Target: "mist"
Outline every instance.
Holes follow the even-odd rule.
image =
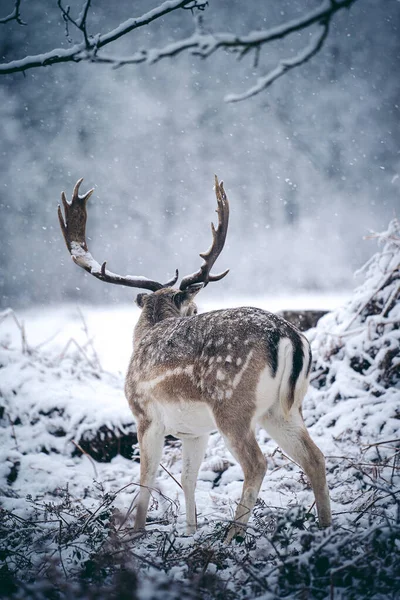
[[[231,268],[228,277],[204,292],[217,300],[226,295],[255,295],[345,290],[354,287],[353,272],[374,252],[374,246],[363,238],[371,232],[384,229],[399,207],[400,3],[359,0],[347,11],[341,11],[334,18],[326,44],[311,61],[287,74],[258,96],[233,105],[224,101],[225,94],[244,91],[262,74],[304,45],[305,35],[298,34],[263,48],[257,65],[251,56],[239,60],[230,53],[217,53],[205,60],[186,54],[154,65],[112,67],[88,63],[54,65],[2,77],[0,92],[0,240],[0,306],[28,307],[65,301],[116,304],[132,299],[132,291],[99,283],[72,263],[59,230],[56,209],[63,189],[69,198],[76,180],[84,176],[82,190],[96,188],[88,207],[87,240],[93,256],[117,273],[144,276],[166,282],[178,267],[182,277],[198,269],[201,262],[198,253],[206,250],[211,242],[210,221],[215,219],[214,173],[223,179],[232,210],[227,241],[215,271]],[[48,1],[22,4],[26,28],[12,22],[0,26],[1,62],[69,45],[57,3]],[[318,2],[219,2],[211,0],[203,15],[203,28],[244,33],[278,24],[317,6]],[[149,45],[158,46],[191,33],[194,20],[189,10],[182,10],[121,39],[112,50],[123,55]],[[108,30],[129,17],[144,13],[153,3],[120,1],[111,8],[105,0],[94,1],[91,17],[93,30]],[[4,2],[5,13],[14,3]],[[71,1],[71,11],[81,4]]]

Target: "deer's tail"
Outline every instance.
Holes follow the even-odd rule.
[[[291,339],[287,338],[281,341],[279,348],[278,360],[278,364],[282,365],[281,378],[281,382],[279,390],[279,401],[283,411],[284,415],[288,415],[293,407],[300,407],[308,387],[308,382],[311,365],[311,355],[310,346],[307,339],[303,335],[299,334]]]

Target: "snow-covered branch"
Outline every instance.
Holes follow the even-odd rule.
[[[320,30],[311,40],[308,46],[295,56],[289,59],[282,59],[276,67],[264,76],[259,78],[257,84],[240,94],[231,94],[226,96],[225,99],[228,102],[237,102],[251,97],[256,95],[267,88],[277,79],[293,68],[302,65],[313,57],[322,47],[329,33],[329,22],[323,24]]]
[[[357,0],[323,0],[317,8],[297,18],[270,29],[252,32],[242,36],[226,32],[206,33],[202,31],[196,31],[186,38],[172,42],[163,47],[143,49],[130,56],[120,57],[106,54],[100,50],[140,27],[148,25],[154,21],[180,8],[205,10],[207,0],[168,0],[138,18],[128,19],[112,30],[106,33],[89,34],[86,29],[91,0],[86,0],[80,15],[76,20],[71,17],[69,7],[64,8],[60,0],[58,2],[68,33],[68,23],[73,24],[83,35],[83,41],[67,49],[58,48],[36,56],[29,56],[0,65],[0,74],[8,74],[42,66],[46,66],[63,62],[75,62],[86,61],[111,64],[115,67],[121,67],[125,65],[144,63],[153,64],[165,58],[170,58],[187,51],[205,59],[221,48],[238,54],[239,59],[253,50],[258,54],[263,46],[274,41],[283,39],[296,32],[306,31],[315,26],[323,28],[312,38],[310,43],[294,57],[281,60],[276,68],[258,79],[257,83],[248,90],[240,94],[232,94],[226,97],[227,101],[239,101],[258,94],[289,70],[305,63],[321,49],[328,35],[330,21],[337,12],[352,5]]]
[[[160,18],[180,8],[204,9],[208,0],[166,0],[162,4],[137,18],[130,18],[106,34],[86,34],[88,39],[67,49],[57,48],[42,54],[31,56],[27,56],[22,59],[0,64],[0,74],[8,74],[25,71],[32,68],[66,62],[94,61],[96,53],[103,47],[119,39],[134,30],[147,25]],[[64,19],[74,24],[85,36],[87,19],[90,2],[86,1],[82,16],[75,21],[70,15],[69,9],[64,9],[59,0],[59,5]]]
[[[21,18],[20,9],[21,0],[15,0],[14,8],[12,12],[7,16],[6,17],[0,18],[0,24],[4,24],[9,22],[13,20],[16,20],[18,24],[22,25],[26,25]]]

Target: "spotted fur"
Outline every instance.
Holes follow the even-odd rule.
[[[254,436],[255,425],[259,423],[268,431],[273,431],[275,440],[301,464],[311,479],[322,524],[330,523],[329,497],[326,486],[323,457],[309,437],[301,416],[301,402],[306,391],[311,359],[309,345],[306,339],[294,326],[275,314],[256,308],[247,307],[214,311],[197,315],[192,290],[181,292],[168,287],[149,295],[140,295],[139,303],[142,312],[134,333],[134,349],[126,379],[126,395],[137,421],[142,457],[141,486],[152,485],[161,453],[163,436],[172,435],[183,439],[184,469],[182,478],[187,506],[188,531],[194,531],[194,485],[209,433],[218,428],[244,470],[245,480],[242,497],[235,519],[241,526],[246,523],[257,496],[266,467],[265,462]],[[135,526],[138,530],[144,526],[149,495],[142,488]],[[310,455],[314,464],[313,471],[309,469]],[[191,484],[184,483],[188,477]],[[236,524],[230,535],[234,535]]]

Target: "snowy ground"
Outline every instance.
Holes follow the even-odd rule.
[[[23,550],[28,566],[20,565],[14,555],[7,568],[16,572],[43,570],[44,557],[59,557],[66,578],[73,576],[104,541],[104,534],[95,518],[112,507],[112,517],[117,522],[134,501],[139,477],[139,463],[117,454],[110,462],[95,461],[89,455],[80,451],[81,441],[97,431],[107,445],[107,430],[134,434],[134,424],[123,393],[123,380],[131,350],[132,330],[139,311],[135,306],[108,308],[68,306],[29,310],[16,315],[20,325],[23,320],[26,339],[22,340],[20,328],[11,313],[0,322],[0,392],[1,408],[0,483],[1,501],[11,527],[42,517],[41,523],[61,523],[57,540],[49,531],[39,541],[32,532],[30,550]],[[248,543],[227,557],[222,550],[210,550],[212,540],[220,540],[220,529],[231,519],[241,491],[242,473],[217,433],[211,436],[206,458],[200,472],[196,495],[199,529],[193,538],[184,538],[184,510],[183,495],[178,483],[180,475],[180,442],[171,442],[166,446],[149,516],[148,535],[130,546],[136,570],[144,569],[149,583],[161,572],[171,581],[186,584],[197,571],[188,558],[201,551],[201,559],[196,556],[202,577],[218,573],[230,597],[273,597],[257,575],[261,564],[273,566],[290,546],[290,556],[296,556],[304,538],[284,541],[299,519],[303,522],[308,513],[314,514],[312,492],[300,469],[260,430],[259,441],[269,466],[255,514],[250,523]],[[396,520],[396,505],[390,491],[398,482],[398,452],[393,445],[399,438],[398,426],[399,388],[375,389],[373,370],[367,371],[373,386],[367,389],[364,373],[350,368],[348,341],[357,337],[340,337],[346,324],[358,310],[349,300],[350,295],[338,295],[254,300],[239,299],[224,306],[254,305],[274,311],[289,308],[334,309],[333,313],[324,317],[319,328],[310,332],[315,351],[330,348],[331,354],[321,352],[316,358],[314,386],[310,386],[304,405],[304,416],[312,436],[327,458],[327,470],[336,527],[356,538],[362,525],[362,535],[374,520]],[[69,531],[73,519],[86,522],[74,542],[60,540],[62,527]],[[276,556],[271,558],[271,530],[280,549]],[[363,337],[354,342],[354,350],[365,351]],[[279,517],[285,515],[290,525],[280,529]],[[399,338],[390,331],[389,344],[399,344]],[[323,546],[334,538],[318,538]],[[336,363],[331,359],[342,352],[344,356]],[[202,311],[220,306],[200,306]],[[331,387],[326,385],[326,377],[332,377]],[[211,555],[204,559],[205,547]]]
[[[78,493],[81,488],[91,484],[93,479],[108,483],[113,490],[138,480],[138,465],[118,456],[110,463],[94,463],[87,458],[72,459],[71,454],[86,431],[98,431],[104,426],[125,431],[135,425],[123,392],[123,380],[131,352],[133,327],[140,311],[136,306],[125,306],[114,308],[66,305],[42,310],[36,308],[15,315],[24,328],[28,347],[32,348],[33,356],[21,354],[21,332],[11,314],[1,325],[1,343],[7,346],[9,363],[1,375],[1,388],[5,397],[11,396],[7,417],[14,422],[21,418],[21,408],[27,422],[15,428],[12,453],[6,442],[2,447],[7,459],[3,463],[3,476],[8,476],[10,465],[9,458],[20,463],[18,476],[13,484],[14,491],[21,495],[41,496],[49,489],[64,487],[66,483]],[[225,520],[231,517],[235,502],[240,494],[241,472],[216,433],[211,439],[207,459],[203,466],[197,493],[199,519],[215,518],[216,507],[221,508],[220,518]],[[305,307],[330,309],[341,304],[344,295],[328,296],[304,296],[298,299],[264,299],[254,304],[273,310],[279,307]],[[160,482],[162,493],[183,505],[181,490],[169,475],[161,471]],[[167,447],[165,466],[179,476],[180,451],[178,441],[175,447]],[[272,505],[287,506],[286,492],[278,491],[266,480],[265,496]],[[228,467],[228,472],[223,473],[218,492],[211,491],[217,474]],[[277,448],[275,443],[266,441],[265,452],[269,453]],[[307,504],[312,504],[310,492],[299,490],[301,497],[305,495]],[[232,306],[247,305],[248,301],[238,299]],[[127,507],[131,501],[120,495],[119,500]],[[208,310],[221,307],[215,305],[201,308]],[[40,364],[35,360],[35,352],[41,357]],[[260,440],[266,440],[264,434],[260,432]],[[43,428],[43,421],[47,419],[47,426]],[[12,400],[12,393],[19,401]]]
[[[34,347],[39,346],[61,352],[69,340],[73,339],[82,345],[86,344],[87,336],[83,325],[85,321],[90,336],[93,341],[102,366],[105,370],[114,374],[125,373],[132,350],[132,332],[139,314],[137,306],[133,303],[114,307],[82,305],[78,306],[73,304],[42,308],[38,307],[19,312],[18,317],[25,325],[28,342]],[[287,296],[256,298],[249,297],[227,298],[225,302],[218,303],[202,303],[201,297],[199,303],[199,313],[222,308],[242,306],[254,306],[275,312],[288,309],[331,310],[337,308],[350,297],[351,291],[329,294],[302,294],[295,297]],[[2,322],[2,335],[8,335],[14,346],[20,342],[20,333],[11,319]]]

